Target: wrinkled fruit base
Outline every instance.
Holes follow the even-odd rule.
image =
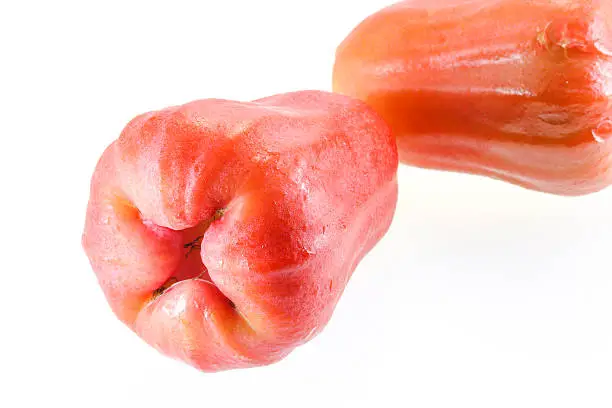
[[[82,244],[113,311],[123,322],[157,350],[206,372],[274,363],[321,331],[328,321],[354,269],[366,253],[382,238],[391,223],[397,199],[397,147],[386,124],[366,104],[341,95],[312,91],[305,91],[276,96],[249,103],[220,100],[203,100],[138,116],[127,125],[120,137],[104,153],[93,176]]]

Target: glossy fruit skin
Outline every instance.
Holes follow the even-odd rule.
[[[274,363],[321,331],[330,318],[336,304],[360,259],[387,233],[397,201],[397,148],[388,127],[368,105],[341,95],[315,91],[304,91],[270,97],[249,103],[220,100],[202,100],[135,117],[103,154],[93,176],[82,243],[109,303],[116,315],[143,339],[163,353],[207,372]]]
[[[479,174],[507,181],[535,190],[562,195],[582,195],[603,189],[612,182],[612,118],[610,100],[612,92],[612,1],[606,0],[408,0],[386,8],[366,19],[338,47],[333,79],[334,91],[362,99],[378,111],[389,124],[397,139],[401,162],[422,167]]]

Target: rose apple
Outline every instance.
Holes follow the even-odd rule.
[[[389,7],[369,17],[354,30],[338,48],[334,76],[334,90],[364,100],[378,111],[390,126],[397,139],[401,161],[415,166],[479,174],[511,182],[534,190],[563,195],[581,195],[601,190],[612,182],[612,0],[408,0]]]
[[[312,338],[326,325],[343,290],[359,261],[385,234],[393,217],[397,196],[396,170],[398,163],[396,148],[387,125],[364,103],[339,95],[311,90],[275,96],[248,103],[219,100],[201,100],[136,117],[104,152],[94,173],[82,244],[114,313],[139,336],[165,354],[184,361],[206,372],[269,364],[286,356],[291,350]]]

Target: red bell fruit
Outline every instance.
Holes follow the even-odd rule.
[[[106,149],[94,172],[82,243],[113,312],[138,335],[161,352],[206,372],[263,365],[278,361],[323,329],[357,264],[388,230],[397,203],[397,151],[387,125],[364,103],[340,95],[315,91],[305,91],[275,96],[248,103],[220,100],[201,100],[136,117],[126,127],[119,138]]]
[[[612,0],[407,0],[377,12],[360,23],[338,48],[333,80],[335,91],[364,100],[377,111],[390,126],[397,140],[401,162],[415,166],[484,175],[543,192],[571,196],[592,193],[603,189],[612,183]]]

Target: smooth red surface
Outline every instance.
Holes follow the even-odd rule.
[[[118,140],[106,149],[94,173],[83,239],[83,245],[111,307],[118,317],[141,337],[162,352],[206,371],[212,371],[268,364],[277,361],[318,333],[327,323],[340,296],[359,261],[389,229],[397,198],[396,172],[398,163],[396,147],[387,125],[364,103],[339,95],[314,90],[275,96],[250,103],[221,100],[203,100],[139,116],[129,123]],[[202,234],[201,249],[192,245]]]
[[[580,195],[600,190],[612,183],[612,114],[610,100],[612,89],[612,0],[408,0],[382,10],[366,19],[339,45],[334,73],[334,90],[364,100],[378,111],[390,125],[397,139],[401,162],[424,167],[480,174],[504,180],[537,190],[564,195]]]

